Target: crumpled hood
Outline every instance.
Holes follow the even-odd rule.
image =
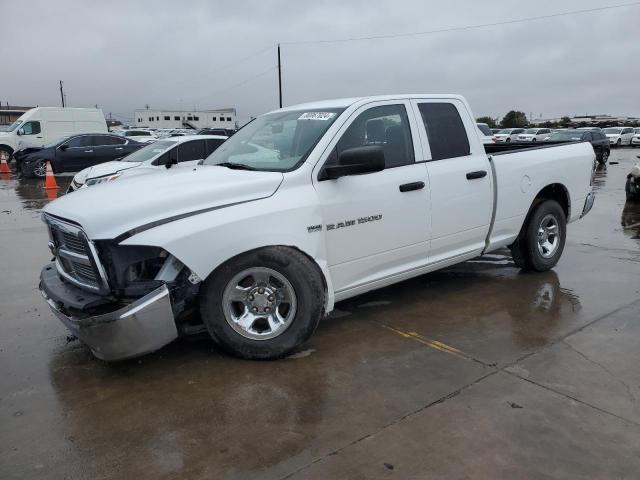
[[[283,173],[236,170],[214,166],[200,166],[195,168],[182,168],[163,169],[146,175],[123,177],[117,180],[79,190],[56,200],[45,207],[43,212],[80,224],[91,240],[115,238],[131,230],[176,217],[248,201],[269,197],[276,191],[283,179]]]
[[[91,178],[102,177],[108,175],[114,174],[120,171],[126,170],[135,167],[139,166],[141,162],[134,162],[112,161],[99,164],[93,166],[88,169],[86,178]]]

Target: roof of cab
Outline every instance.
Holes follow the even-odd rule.
[[[288,106],[274,111],[316,110],[323,108],[346,108],[357,103],[365,104],[370,102],[377,101],[402,100],[407,99],[455,99],[464,100],[463,96],[456,94],[395,94],[393,95],[385,95],[358,97],[331,99]]]

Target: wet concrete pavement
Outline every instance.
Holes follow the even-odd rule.
[[[565,253],[555,270],[541,274],[521,274],[503,251],[340,303],[331,317],[323,321],[309,343],[289,359],[273,362],[248,362],[224,356],[209,340],[179,341],[140,359],[108,365],[96,359],[77,341],[68,342],[66,329],[49,313],[36,288],[39,269],[49,258],[46,233],[37,212],[48,200],[39,182],[0,179],[0,371],[0,478],[204,478],[638,478],[640,470],[640,372],[640,204],[625,203],[624,179],[639,150],[613,150],[611,160],[620,162],[596,173],[597,201],[591,214],[569,227]],[[58,178],[64,187],[71,178]]]

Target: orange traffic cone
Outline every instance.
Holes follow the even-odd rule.
[[[47,160],[47,165],[45,183],[45,187],[44,185],[45,190],[53,189],[57,189],[58,187],[51,165],[52,164],[48,161]]]
[[[8,161],[4,156],[0,158],[0,173],[10,173],[10,168],[8,162]]]

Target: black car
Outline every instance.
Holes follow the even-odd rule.
[[[18,172],[29,178],[46,176],[46,162],[50,160],[54,173],[75,172],[94,165],[117,159],[145,146],[145,144],[118,135],[104,134],[82,134],[65,138],[42,148],[31,148],[16,152],[14,156]]]
[[[218,135],[230,137],[237,131],[233,129],[215,128],[201,128],[194,133],[197,135]]]
[[[567,142],[586,141],[590,142],[596,154],[597,161],[602,164],[606,164],[610,154],[610,145],[609,140],[603,132],[593,129],[595,130],[565,130],[552,133],[546,140],[549,142]]]

